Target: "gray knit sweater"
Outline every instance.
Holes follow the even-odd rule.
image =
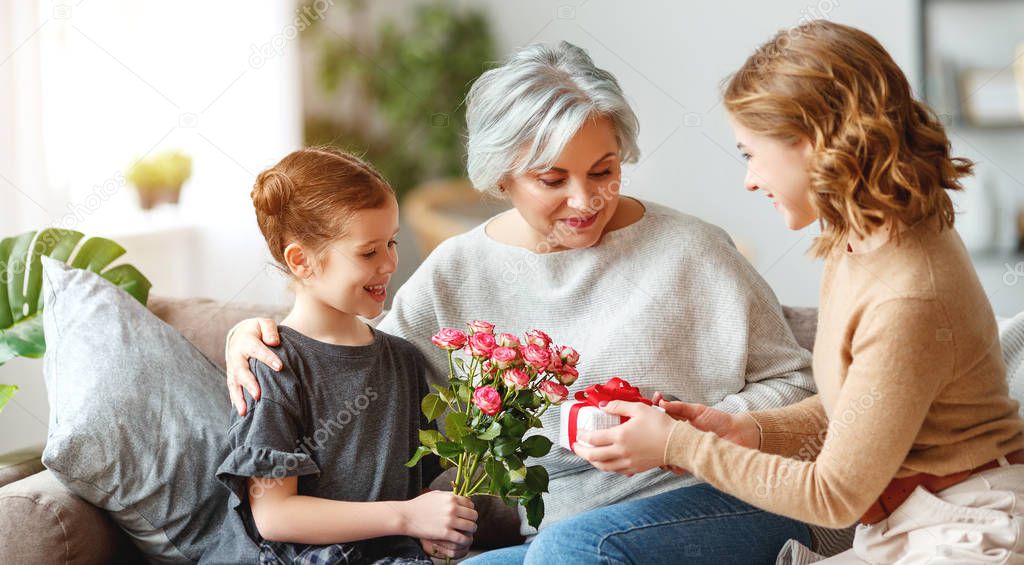
[[[484,232],[485,223],[440,245],[395,295],[393,306],[377,327],[420,346],[432,364],[432,381],[441,383],[447,375],[446,355],[432,346],[429,338],[441,327],[465,329],[466,322],[477,318],[496,324],[498,331],[521,333],[535,328],[547,332],[557,344],[571,345],[580,352],[580,378],[570,389],[570,393],[619,375],[648,395],[658,391],[732,412],[782,406],[803,399],[814,392],[809,353],[797,344],[773,292],[720,228],[661,205],[643,201],[647,211],[639,222],[609,233],[594,247],[542,254],[497,242]],[[579,513],[617,502],[645,497],[699,482],[690,475],[676,475],[656,469],[629,478],[595,469],[583,459],[558,446],[559,410],[551,409],[542,417],[544,434],[556,445],[548,456],[530,463],[545,465],[551,477],[542,528]],[[522,520],[524,536],[537,533]]]

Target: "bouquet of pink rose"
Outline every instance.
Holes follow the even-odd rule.
[[[539,417],[551,406],[562,403],[568,396],[567,386],[576,381],[579,354],[569,346],[553,347],[551,337],[539,330],[532,330],[520,338],[507,332],[495,335],[493,323],[474,321],[469,323],[469,334],[453,329],[442,329],[431,339],[434,345],[448,353],[448,386],[431,385],[435,389],[422,400],[422,410],[430,422],[444,415],[444,434],[436,430],[420,430],[421,445],[406,466],[413,466],[427,453],[439,455],[444,468],[455,466],[457,470],[453,488],[457,495],[488,494],[498,496],[508,504],[521,504],[526,508],[528,521],[533,528],[539,525],[544,516],[543,492],[547,492],[548,474],[542,465],[526,466],[527,457],[542,457],[550,451],[553,442],[541,435],[524,436],[530,429],[543,427]]]

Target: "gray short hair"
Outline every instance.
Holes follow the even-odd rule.
[[[637,140],[639,123],[613,74],[596,67],[584,49],[563,41],[554,47],[538,44],[528,46],[512,54],[502,66],[483,73],[472,86],[467,96],[467,169],[471,182],[479,191],[495,193],[501,180],[508,175],[520,175],[529,170],[549,168],[553,164],[575,133],[592,117],[606,117],[613,123],[620,150],[620,157],[623,163],[635,162],[640,154]]]

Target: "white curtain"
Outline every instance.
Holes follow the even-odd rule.
[[[34,2],[21,2],[17,0],[0,0],[0,234],[6,236],[41,227],[52,221],[57,206],[46,180],[46,168],[44,160],[41,74],[40,69],[40,36],[45,26],[49,25],[53,15],[41,13],[51,4],[38,5]]]

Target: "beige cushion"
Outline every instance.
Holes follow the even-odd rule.
[[[44,469],[40,459],[43,447],[38,446],[0,455],[0,487],[1,487],[37,473]]]
[[[225,368],[224,346],[227,333],[238,322],[247,318],[264,317],[280,320],[287,314],[287,307],[276,307],[243,303],[237,304],[221,302],[203,298],[174,299],[156,296],[151,296],[147,306],[155,315],[176,329],[219,368]]]
[[[112,521],[107,514],[72,494],[60,484],[48,470],[0,488],[0,531],[7,535],[0,535],[0,560],[6,563],[61,564],[120,563],[141,561],[141,556]]]

